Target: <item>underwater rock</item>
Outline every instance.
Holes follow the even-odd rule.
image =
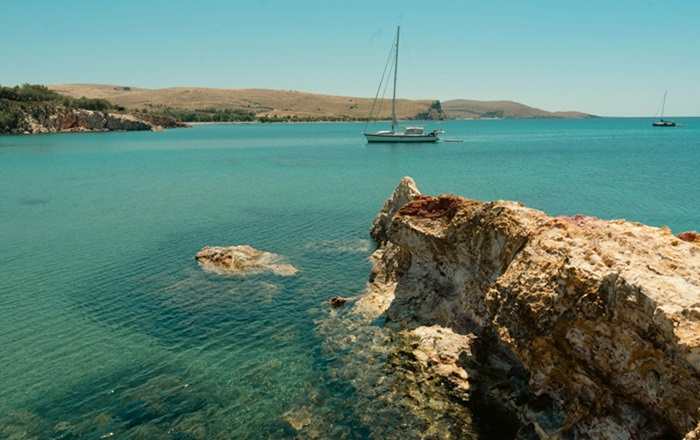
[[[339,239],[333,240],[323,240],[310,242],[304,245],[304,249],[315,253],[324,254],[333,254],[331,255],[347,253],[351,254],[364,253],[368,253],[372,251],[373,245],[372,241],[368,239],[349,239],[345,240]]]
[[[461,368],[466,361],[475,369],[475,379],[465,371],[468,388],[476,385],[487,390],[486,394],[501,392],[501,401],[521,422],[523,431],[541,438],[680,438],[697,427],[700,417],[700,372],[700,251],[689,235],[677,238],[668,230],[620,220],[607,221],[588,216],[554,217],[511,201],[480,202],[451,195],[432,197],[420,195],[411,179],[404,178],[375,220],[371,233],[380,246],[371,259],[374,265],[366,294],[356,302],[355,309],[385,314],[388,326],[395,326],[423,341],[417,355],[436,372]],[[458,341],[444,358],[438,354],[439,340],[424,329],[442,328]],[[489,383],[487,370],[499,370],[507,386]]]
[[[301,431],[305,427],[312,423],[312,412],[307,406],[303,406],[298,408],[293,409],[287,412],[283,415],[283,419],[296,431]]]
[[[221,274],[237,275],[242,276],[261,273],[268,272],[281,276],[294,276],[298,271],[295,267],[290,264],[284,262],[284,258],[276,254],[259,250],[247,245],[238,245],[227,247],[212,247],[206,246],[196,254],[195,258],[203,269],[209,271]]]

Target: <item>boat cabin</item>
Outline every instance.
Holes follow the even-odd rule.
[[[404,132],[405,134],[416,135],[423,135],[424,133],[424,128],[422,127],[407,127]]]

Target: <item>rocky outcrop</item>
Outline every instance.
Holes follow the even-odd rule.
[[[387,240],[388,229],[391,225],[392,220],[397,211],[408,202],[413,200],[421,194],[414,180],[407,176],[402,178],[390,197],[385,202],[378,215],[374,218],[370,234],[375,241],[381,245],[385,244]]]
[[[374,266],[366,294],[353,305],[361,313],[383,313],[389,324],[416,340],[413,357],[449,380],[445,382],[498,406],[519,419],[521,438],[682,438],[700,423],[700,247],[686,237],[676,237],[668,230],[620,220],[608,221],[586,216],[553,217],[510,201],[482,202],[451,195],[433,197],[420,195],[412,179],[404,178],[373,223],[372,234],[380,246],[372,258]]]
[[[28,134],[70,132],[129,131],[159,130],[164,127],[156,122],[164,123],[166,121],[148,121],[132,115],[63,107],[47,105],[28,110],[20,114],[15,128],[12,132],[16,134]],[[173,126],[169,122],[167,126]]]
[[[700,440],[700,422],[697,427],[692,431],[686,434],[686,435],[683,440]]]
[[[445,113],[442,108],[441,102],[438,100],[432,102],[428,109],[417,114],[415,116],[413,119],[422,120],[442,120],[447,119],[447,115]]]
[[[196,254],[195,258],[203,269],[215,273],[241,276],[269,272],[281,276],[293,276],[298,272],[296,268],[290,264],[284,262],[283,258],[276,254],[259,250],[247,245],[237,245],[239,246],[221,247],[205,247]]]

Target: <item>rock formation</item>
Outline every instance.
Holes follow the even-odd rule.
[[[269,272],[281,276],[293,276],[298,272],[296,268],[290,264],[284,262],[283,258],[276,254],[259,250],[247,245],[237,245],[239,246],[221,247],[205,247],[196,254],[195,258],[203,269],[215,273],[241,276]]]
[[[700,233],[699,233],[695,231],[687,231],[682,233],[678,234],[678,238],[685,241],[693,243],[700,244]]]
[[[139,131],[149,130],[154,131],[181,125],[168,118],[147,117],[152,119],[148,120],[128,114],[115,113],[69,108],[58,106],[46,106],[22,113],[14,134],[29,134],[67,132],[119,131]]]
[[[349,300],[350,299],[345,297],[339,296],[334,296],[328,300],[330,306],[334,308],[336,308],[344,306]]]
[[[364,314],[384,314],[388,324],[414,339],[413,358],[427,366],[448,385],[500,407],[518,419],[520,438],[591,438],[622,439],[677,438],[697,436],[700,410],[700,249],[694,236],[675,237],[669,230],[620,220],[608,221],[586,216],[553,217],[510,201],[480,202],[452,195],[422,196],[411,178],[404,178],[373,222],[372,235],[380,246],[372,257],[374,266],[366,294],[354,304],[354,310]]]
[[[686,435],[683,440],[700,440],[700,422],[697,427],[692,431],[686,434]]]
[[[407,176],[402,178],[390,197],[385,202],[382,208],[373,221],[370,234],[378,244],[382,245],[386,243],[388,230],[391,224],[392,220],[398,209],[421,194],[414,180]]]

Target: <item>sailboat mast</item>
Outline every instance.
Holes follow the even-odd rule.
[[[395,58],[394,73],[393,86],[392,109],[392,132],[395,132],[398,125],[397,121],[396,110],[396,88],[397,78],[398,62],[399,42],[400,30],[400,26],[397,26],[396,38],[395,49]]]
[[[665,104],[667,96],[667,89],[664,94],[663,100],[662,103],[661,116],[659,117],[663,118],[665,111]]]

